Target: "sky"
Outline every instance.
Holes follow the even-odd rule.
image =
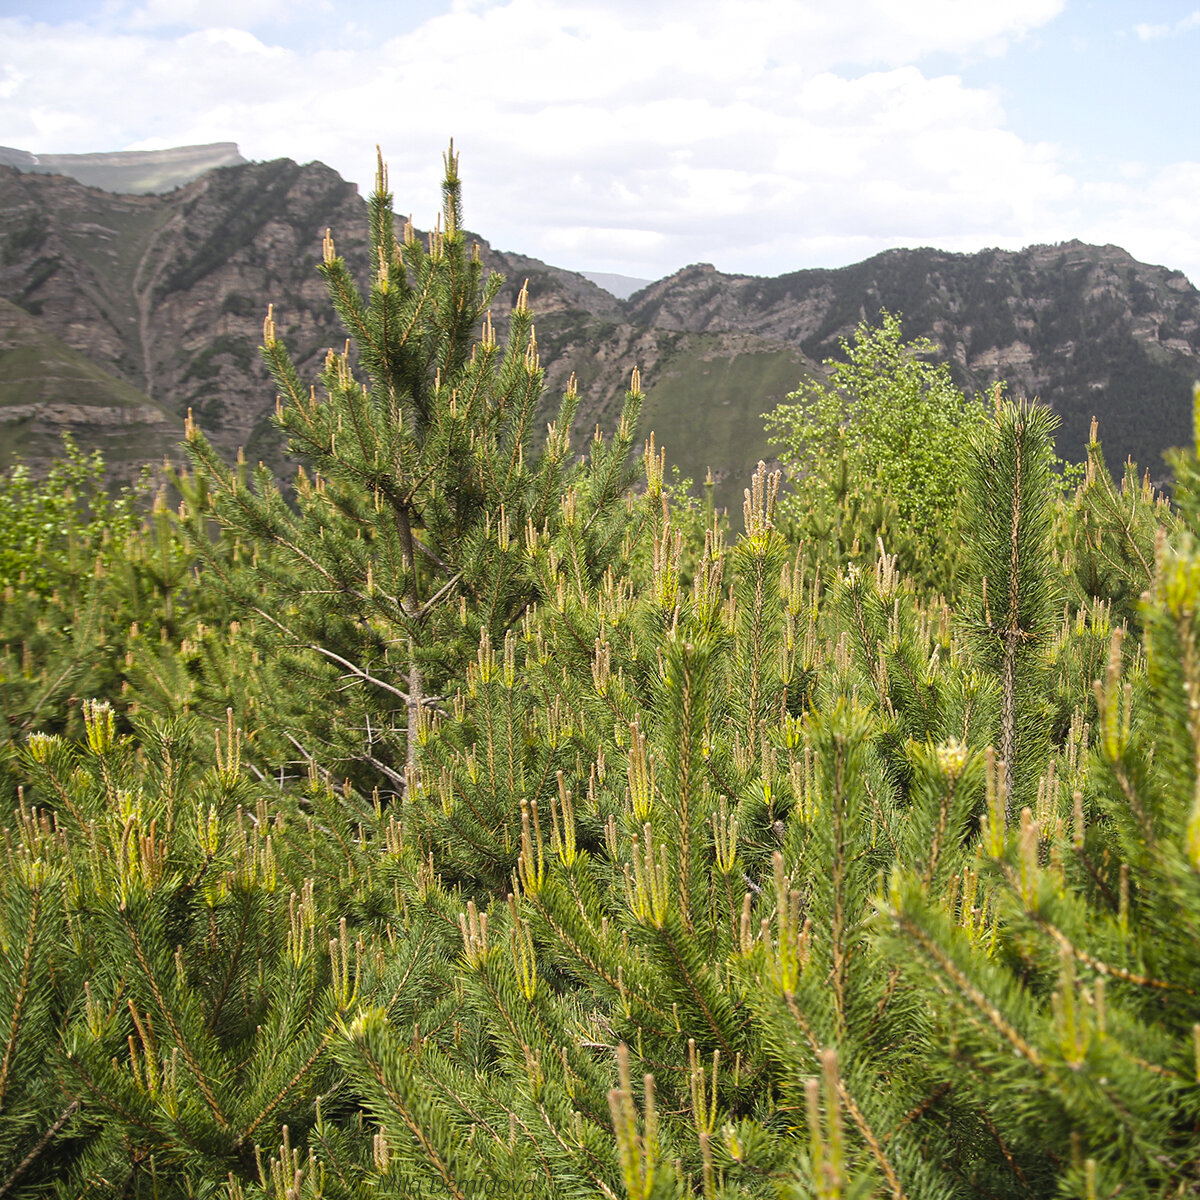
[[[1200,284],[1200,0],[514,0],[0,0],[0,144],[40,153],[78,153],[234,141],[249,159],[320,160],[369,191],[380,144],[399,210],[427,228],[438,208],[441,156],[451,136],[460,152],[467,225],[502,250],[523,252],[568,269],[660,278],[690,263],[709,262],[724,272],[764,275],[854,263],[886,248],[928,246],[959,252],[1071,240],[1120,245],[1139,259],[1181,270]]]

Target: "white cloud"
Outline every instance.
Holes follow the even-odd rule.
[[[1139,23],[1134,26],[1134,31],[1139,38],[1144,41],[1149,41],[1186,32],[1200,27],[1200,8],[1173,23]]]
[[[15,97],[21,88],[28,81],[28,76],[15,70],[7,65],[0,65],[0,99],[9,99]]]
[[[1085,204],[1106,205],[1106,240],[1120,241],[1124,229],[1153,247],[1171,220],[1190,221],[1178,180],[1155,176],[1154,218],[1141,213],[1136,198],[1145,181],[1120,180],[1106,196],[1075,184],[1057,147],[1024,141],[1007,128],[1001,100],[951,74],[932,75],[914,64],[930,54],[992,54],[1055,17],[1064,0],[1001,0],[982,6],[954,0],[861,0],[843,4],[766,0],[461,0],[409,31],[388,37],[333,39],[315,49],[291,46],[268,26],[284,0],[144,0],[135,22],[58,26],[0,19],[0,79],[8,95],[0,114],[0,143],[49,152],[237,141],[248,158],[316,158],[369,185],[377,141],[388,157],[397,205],[425,224],[435,208],[442,150],[451,134],[462,151],[468,222],[501,248],[519,250],[572,267],[652,276],[704,258],[727,270],[766,273],[847,262],[897,243],[964,249],[1084,236]],[[288,8],[313,14],[325,0],[295,0]]]
[[[1193,284],[1200,286],[1200,214],[1196,207],[1196,196],[1200,194],[1200,161],[1181,161],[1161,169],[1146,178],[1091,186],[1084,189],[1090,208],[1100,214],[1081,221],[1077,236],[1088,241],[1120,245],[1139,260],[1185,271]]]
[[[189,34],[179,40],[178,44],[185,53],[189,50],[203,54],[209,47],[220,53],[226,50],[242,56],[263,58],[286,59],[289,54],[284,48],[263,43],[254,34],[243,29],[225,26],[205,28]]]
[[[212,26],[236,26],[242,28],[255,28],[268,24],[275,26],[286,25],[309,12],[329,12],[333,7],[325,0],[148,0],[143,4],[123,13],[120,8],[109,11],[108,20],[119,14],[129,29],[148,30],[166,28],[204,28]]]

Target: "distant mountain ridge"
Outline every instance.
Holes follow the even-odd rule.
[[[614,419],[632,367],[638,364],[648,394],[644,420],[686,475],[701,479],[712,466],[721,503],[734,504],[756,459],[770,454],[759,415],[777,403],[863,320],[874,320],[882,307],[903,313],[905,336],[927,335],[939,346],[963,387],[984,392],[998,379],[1052,404],[1063,417],[1060,452],[1079,458],[1092,414],[1098,415],[1110,463],[1130,455],[1161,477],[1161,450],[1191,437],[1190,383],[1200,372],[1200,294],[1179,272],[1138,263],[1121,249],[1078,244],[957,255],[935,250],[893,250],[846,268],[798,271],[772,278],[725,275],[706,265],[690,266],[623,299],[584,276],[479,241],[485,264],[507,276],[492,313],[500,329],[526,278],[549,382],[547,415],[572,371],[582,392],[578,434]],[[0,294],[32,318],[37,329],[75,351],[180,423],[189,406],[219,445],[280,464],[281,451],[269,421],[275,394],[256,354],[266,305],[274,303],[278,330],[309,377],[315,377],[327,348],[344,339],[316,271],[325,227],[359,278],[367,276],[367,208],[354,186],[323,165],[278,161],[221,166],[166,194],[112,194],[63,177],[0,166]],[[9,388],[0,357],[0,398]],[[420,208],[399,196],[398,209]]]
[[[324,228],[333,227],[340,251],[361,277],[367,273],[367,212],[355,186],[324,165],[278,161],[217,169],[166,195],[115,194],[90,188],[73,179],[0,166],[0,296],[18,306],[45,331],[181,419],[191,407],[220,446],[277,461],[280,452],[269,421],[275,394],[257,354],[266,305],[274,302],[279,327],[303,370],[316,375],[328,347],[345,338],[316,272]],[[616,323],[621,315],[619,300],[582,277],[517,254],[501,254],[480,242],[486,264],[509,277],[492,310],[502,326],[526,277],[542,318],[540,328],[548,338],[556,320],[581,312]],[[0,396],[13,385],[0,374]],[[568,372],[551,374],[563,386]]]
[[[637,294],[626,308],[633,324],[709,332],[736,330],[801,349],[809,358],[821,360],[837,354],[839,343],[861,319],[873,320],[881,308],[903,314],[906,337],[926,336],[941,348],[960,386],[980,393],[1005,380],[1016,393],[1047,400],[1061,416],[1060,452],[1078,458],[1093,415],[1097,415],[1110,464],[1117,465],[1128,456],[1160,476],[1162,450],[1191,438],[1191,383],[1200,372],[1200,294],[1181,272],[1141,263],[1118,247],[1072,243],[960,254],[930,249],[890,250],[845,268],[803,270],[772,278],[723,275],[709,265],[691,266]]]
[[[581,272],[585,277],[602,288],[608,291],[621,300],[629,299],[632,295],[651,284],[653,280],[613,273],[601,272]]]
[[[116,193],[139,194],[163,193],[190,182],[210,170],[246,162],[235,143],[214,143],[150,151],[129,151],[77,154],[39,154],[7,147],[0,147],[0,164],[14,167],[23,172],[66,176],[89,186]]]

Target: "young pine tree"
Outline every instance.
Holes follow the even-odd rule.
[[[473,653],[483,629],[497,642],[541,591],[530,565],[532,544],[568,542],[571,567],[587,585],[595,584],[622,548],[629,455],[641,398],[636,373],[613,441],[595,438],[586,464],[575,459],[569,443],[578,397],[572,381],[538,454],[534,452],[534,430],[544,387],[532,314],[522,288],[503,346],[493,329],[489,308],[501,279],[487,277],[463,230],[458,158],[452,147],[445,157],[442,213],[424,243],[408,223],[398,235],[382,158],[370,204],[371,272],[366,293],[361,292],[327,233],[320,270],[350,340],[343,351],[330,350],[318,389],[302,383],[269,312],[261,351],[279,389],[277,421],[304,462],[292,505],[260,464],[251,487],[224,464],[193,422],[188,425],[188,444],[198,471],[207,477],[212,516],[255,551],[239,568],[211,558],[209,570],[252,616],[277,665],[276,710],[303,756],[327,770],[336,766],[403,791],[415,765],[424,712],[445,706],[441,691]],[[328,693],[329,703],[317,714],[290,699],[300,678]]]

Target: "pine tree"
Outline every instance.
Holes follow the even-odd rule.
[[[1088,444],[1085,475],[1073,497],[1064,503],[1057,522],[1062,564],[1073,600],[1081,605],[1097,599],[1109,605],[1116,619],[1134,629],[1141,629],[1137,602],[1154,581],[1156,540],[1159,530],[1175,535],[1180,529],[1179,517],[1166,496],[1154,488],[1147,472],[1140,481],[1133,461],[1126,463],[1119,486],[1115,484],[1104,457],[1097,422],[1093,420]]]
[[[925,991],[956,1060],[931,1076],[964,1099],[1003,1156],[973,1182],[999,1195],[1018,1187],[1077,1197],[1189,1195],[1200,1187],[1195,1151],[1200,1071],[1200,966],[1194,934],[1200,914],[1200,821],[1196,800],[1197,578],[1194,544],[1196,457],[1194,449],[1177,455],[1177,501],[1185,528],[1159,540],[1152,589],[1143,608],[1145,656],[1126,652],[1122,628],[1113,629],[1108,667],[1095,685],[1097,709],[1091,754],[1088,723],[1078,716],[1067,740],[1064,769],[1051,762],[1016,823],[1007,821],[1002,772],[989,770],[987,811],[976,861],[951,890],[940,896],[904,870],[894,873],[887,910],[908,977]],[[1124,522],[1107,532],[1114,539],[1129,536]]]
[[[416,853],[377,812],[315,778],[288,792],[248,778],[242,764],[243,737],[232,721],[216,732],[214,764],[208,766],[195,722],[144,722],[122,738],[111,706],[88,703],[83,746],[52,735],[36,735],[26,749],[30,786],[54,806],[21,805],[6,847],[0,904],[6,952],[0,972],[0,1011],[5,1039],[0,1077],[0,1195],[181,1196],[211,1193],[228,1179],[266,1181],[271,1169],[258,1144],[292,1136],[301,1143],[347,1102],[334,1048],[339,1022],[364,1005],[383,1005],[394,1022],[432,1020],[452,1008],[448,961],[456,927],[433,895]]]
[[[442,213],[424,246],[409,222],[398,241],[382,159],[370,203],[371,277],[364,297],[327,234],[320,269],[350,339],[343,352],[330,350],[321,379],[322,395],[301,382],[269,313],[262,352],[279,389],[278,423],[309,467],[299,474],[293,508],[261,465],[251,488],[224,465],[193,422],[188,425],[188,446],[211,495],[210,514],[255,550],[255,559],[240,570],[210,562],[210,571],[247,611],[286,665],[337,696],[342,739],[301,713],[290,713],[303,755],[327,769],[356,762],[400,792],[415,766],[423,714],[446,704],[442,687],[459,672],[483,630],[497,642],[545,586],[527,566],[539,543],[566,554],[582,585],[593,587],[621,551],[629,456],[640,399],[636,370],[614,440],[594,440],[586,465],[574,460],[569,446],[579,396],[571,382],[539,455],[532,451],[544,377],[525,289],[520,292],[503,347],[493,329],[489,309],[501,279],[484,277],[478,249],[469,249],[463,228],[458,159],[452,147],[445,157]],[[277,684],[281,711],[288,712],[286,674]]]
[[[1058,600],[1051,548],[1053,509],[1053,431],[1058,422],[1048,408],[1002,401],[997,390],[995,418],[970,444],[970,481],[969,552],[973,558],[978,612],[976,624],[980,656],[1001,684],[1001,710],[997,744],[1010,818],[1028,801],[1044,764],[1048,736],[1046,648]]]

